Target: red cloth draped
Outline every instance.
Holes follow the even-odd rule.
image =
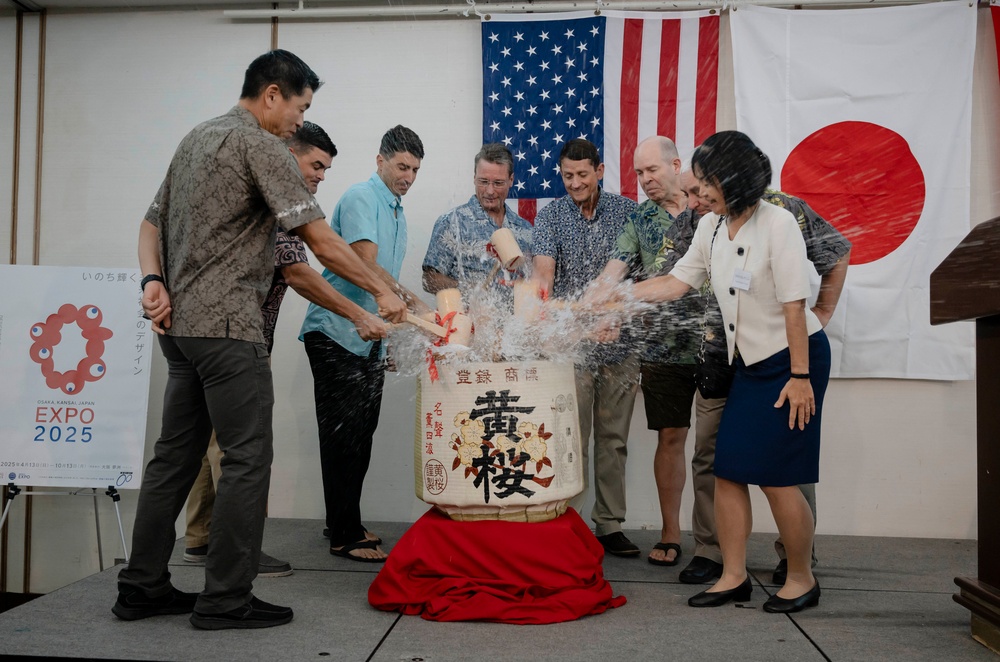
[[[456,522],[433,508],[411,526],[393,548],[388,559],[369,589],[369,603],[377,609],[421,616],[434,621],[487,621],[520,624],[545,624],[569,621],[625,604],[625,596],[614,597],[611,585],[603,578],[603,548],[573,508],[556,519],[540,523],[489,521]]]

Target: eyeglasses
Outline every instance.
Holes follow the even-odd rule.
[[[473,181],[477,187],[485,189],[491,186],[495,189],[501,189],[509,187],[510,183],[506,180],[490,180],[478,178]]]

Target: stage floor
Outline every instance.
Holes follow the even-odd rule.
[[[644,658],[698,661],[923,660],[998,660],[997,656],[970,638],[969,612],[952,601],[954,576],[976,576],[976,542],[967,540],[817,536],[819,563],[816,572],[823,590],[820,606],[792,616],[766,614],[760,607],[774,589],[769,579],[776,560],[770,534],[753,534],[747,556],[755,586],[752,601],[740,608],[691,609],[685,601],[704,587],[680,584],[676,577],[690,557],[693,542],[687,533],[682,543],[686,554],[677,568],[648,565],[644,558],[659,535],[653,531],[626,531],[644,551],[639,559],[604,558],[604,570],[617,595],[626,595],[628,604],[600,615],[557,625],[524,626],[484,623],[439,623],[375,610],[367,603],[367,590],[379,567],[330,556],[320,520],[272,519],[267,522],[263,548],[269,554],[291,562],[296,571],[289,577],[256,580],[254,591],[261,599],[295,608],[295,618],[290,625],[261,630],[205,632],[191,627],[187,616],[164,616],[136,622],[120,621],[109,611],[116,597],[116,567],[96,574],[0,615],[0,655],[103,659],[244,661],[248,660],[441,661],[488,660],[492,662],[557,660],[619,662]],[[182,542],[178,540],[171,566],[175,585],[186,592],[201,589],[203,570],[181,560]],[[369,522],[369,528],[383,537],[389,550],[408,524]]]

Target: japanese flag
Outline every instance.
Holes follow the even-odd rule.
[[[783,10],[748,6],[734,10],[731,20],[738,128],[749,135],[771,159],[776,187],[804,199],[853,243],[846,284],[835,314],[827,328],[833,350],[833,376],[938,379],[973,379],[974,329],[969,322],[933,327],[929,323],[929,274],[970,230],[971,99],[976,8],[965,2],[944,2],[925,5],[844,10]]]

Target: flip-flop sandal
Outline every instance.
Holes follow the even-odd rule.
[[[372,563],[384,563],[386,558],[372,558],[362,557],[350,554],[351,551],[362,549],[370,549],[374,550],[378,547],[378,542],[365,540],[358,542],[346,544],[339,549],[330,548],[331,555],[343,557],[354,561]]]
[[[676,543],[656,543],[653,548],[655,550],[660,550],[666,552],[673,550],[677,553],[673,560],[662,560],[646,557],[650,564],[662,566],[675,566],[679,563],[682,553],[680,545]]]

